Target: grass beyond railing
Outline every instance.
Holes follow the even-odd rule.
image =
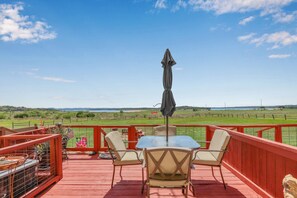
[[[140,132],[145,135],[153,135],[153,127],[158,125],[140,125],[105,126],[91,125],[68,125],[64,127],[71,127],[74,132],[74,137],[68,141],[67,150],[72,151],[105,151],[107,148],[104,142],[104,135],[111,131],[116,130],[122,133],[122,137],[124,141],[134,142],[138,140],[138,135]],[[282,143],[289,144],[293,146],[297,146],[297,124],[288,124],[284,125],[220,125],[220,127],[229,129],[266,139]],[[177,124],[177,135],[186,135],[191,136],[194,140],[199,141],[209,141],[210,136],[207,131],[207,127],[210,125],[192,125],[194,124],[185,125]],[[82,138],[86,138],[87,142],[86,147],[80,147],[78,143]],[[131,143],[126,146],[129,148],[135,148],[136,143]]]

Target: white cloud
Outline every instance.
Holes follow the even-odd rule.
[[[177,11],[181,8],[186,8],[187,6],[187,4],[185,0],[178,0],[176,4],[173,6],[172,10],[173,12]]]
[[[68,80],[63,78],[53,77],[37,77],[37,78],[48,81],[60,82],[65,83],[74,83],[77,81],[72,80]]]
[[[40,70],[39,68],[32,68],[31,70],[36,72]]]
[[[174,70],[179,71],[185,70],[181,67],[174,67]]]
[[[209,30],[213,32],[216,31],[221,31],[228,32],[232,30],[232,28],[227,26],[223,24],[219,24],[215,26],[210,28]]]
[[[245,25],[250,22],[254,20],[256,18],[254,16],[250,16],[250,17],[245,18],[240,21],[239,20],[239,25]]]
[[[245,41],[249,40],[256,35],[255,33],[251,33],[247,35],[239,36],[238,39],[240,41]]]
[[[282,12],[278,12],[273,15],[272,14],[272,18],[276,21],[274,22],[283,23],[288,23],[292,22],[296,19],[297,15],[297,11],[292,12],[291,14],[289,14]]]
[[[20,40],[24,42],[31,43],[36,43],[42,40],[47,40],[56,38],[56,32],[50,31],[50,27],[47,23],[40,21],[32,21],[29,16],[23,16],[20,12],[24,9],[23,4],[19,3],[17,4],[0,4],[0,40],[7,42],[12,41]]]
[[[166,0],[157,0],[155,4],[155,8],[160,9],[166,9],[167,8],[166,4]]]
[[[213,11],[217,14],[231,13],[238,12],[246,12],[256,10],[264,10],[268,14],[270,10],[274,10],[282,7],[285,6],[294,1],[295,0],[188,0],[189,4],[193,6],[194,9],[198,10],[200,9],[208,11]]]
[[[77,81],[71,80],[70,80],[62,78],[56,77],[42,76],[38,75],[39,68],[33,68],[28,71],[22,73],[25,74],[29,76],[34,78],[43,80],[48,81],[58,82],[65,83],[74,83]]]
[[[273,55],[269,55],[268,58],[273,59],[281,59],[288,58],[292,55],[288,54],[271,54]]]
[[[262,36],[255,38],[254,35],[250,36],[247,35],[245,36],[238,37],[238,40],[241,41],[247,41],[252,44],[254,44],[257,46],[259,46],[265,44],[273,44],[272,50],[273,49],[277,48],[280,46],[287,46],[292,44],[297,43],[297,34],[295,35],[293,35],[285,31],[280,31],[282,32],[277,32],[270,34],[263,34]]]
[[[297,1],[295,0],[173,0],[169,1],[173,6],[169,6],[168,0],[155,0],[155,8],[159,9],[163,9],[170,8],[174,12],[178,11],[180,8],[184,8],[188,7],[193,9],[197,11],[201,10],[214,12],[219,15],[229,13],[242,13],[254,11],[260,11],[260,17],[263,17],[269,15],[275,22],[280,23],[288,23],[294,21],[297,17],[297,11],[290,13],[285,13],[282,9],[286,6]],[[240,25],[244,25],[254,20],[255,19],[254,15],[244,19],[239,22]]]
[[[36,74],[33,72],[28,71],[23,73],[25,73],[25,74],[30,76],[34,76]]]

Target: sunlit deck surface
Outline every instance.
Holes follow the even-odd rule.
[[[40,197],[94,197],[118,197],[122,198],[139,197],[146,197],[141,194],[141,187],[142,183],[141,178],[141,166],[124,166],[122,172],[123,180],[120,180],[119,171],[119,167],[117,167],[116,172],[114,188],[110,188],[113,167],[111,160],[98,159],[98,155],[90,156],[86,154],[69,155],[69,160],[65,160],[63,163],[63,179],[45,191],[43,193]],[[224,167],[222,167],[225,180],[227,184],[227,190],[224,189],[219,173],[219,172],[215,166],[214,168],[217,181],[213,178],[210,167],[204,166],[195,166],[195,170],[192,171],[192,178],[196,195],[196,197],[244,197],[261,197],[248,186]],[[165,189],[151,188],[151,197],[184,197],[180,189]],[[191,191],[189,193],[189,197],[194,197]]]

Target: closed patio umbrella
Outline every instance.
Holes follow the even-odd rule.
[[[173,114],[174,113],[176,104],[174,99],[173,94],[171,90],[172,86],[172,66],[176,64],[176,63],[172,57],[170,52],[169,49],[166,49],[166,51],[164,55],[163,60],[161,61],[163,69],[164,69],[163,76],[163,82],[164,92],[163,92],[161,108],[162,115],[166,117],[166,140],[168,143],[168,119],[169,115],[171,117]]]

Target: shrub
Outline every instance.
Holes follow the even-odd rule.
[[[81,118],[86,117],[85,113],[82,111],[78,111],[80,112],[77,112],[76,116],[77,118]]]
[[[30,117],[39,117],[43,114],[39,111],[29,111],[29,113],[28,113]]]
[[[6,119],[6,118],[4,114],[0,114],[0,119]]]
[[[66,119],[71,119],[71,114],[67,114],[63,115],[63,118]]]
[[[93,118],[95,117],[95,114],[90,112],[89,111],[86,115],[86,117]]]
[[[30,116],[26,113],[22,113],[14,115],[14,118],[27,118]]]

